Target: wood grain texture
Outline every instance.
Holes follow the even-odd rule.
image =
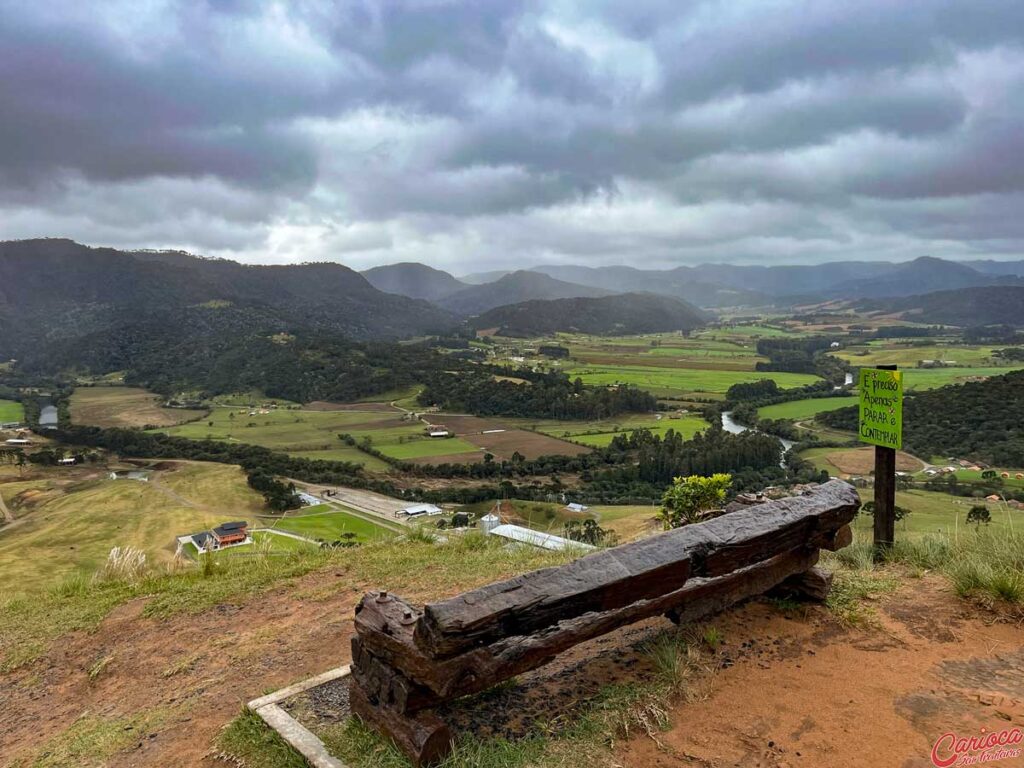
[[[815,548],[832,544],[836,530],[852,521],[859,509],[859,499],[853,487],[843,481],[829,481],[810,494],[770,502],[584,557],[566,566],[540,570],[486,586],[445,601],[426,606],[413,634],[416,642],[425,653],[436,658],[449,657],[512,635],[523,635],[588,612],[612,610],[679,589],[690,576],[707,577],[719,576],[800,547]]]

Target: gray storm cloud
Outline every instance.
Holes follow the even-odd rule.
[[[59,235],[118,247],[174,247],[261,263],[335,259],[356,267],[416,259],[458,272],[556,262],[661,266],[706,261],[807,262],[841,258],[1004,257],[1024,255],[1020,210],[1024,195],[1024,2],[814,2],[302,2],[0,2],[0,239]]]

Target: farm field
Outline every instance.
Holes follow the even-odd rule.
[[[160,405],[161,396],[140,388],[111,386],[107,387],[77,387],[70,398],[70,415],[73,424],[106,427],[160,427],[176,425],[202,416],[204,411],[165,408]]]
[[[921,390],[932,389],[951,384],[961,383],[978,378],[984,378],[1001,375],[1013,370],[1018,370],[1022,366],[1007,366],[1003,367],[967,367],[924,369],[905,369],[904,374],[905,390],[917,389]]]
[[[357,541],[362,542],[394,536],[394,531],[389,528],[376,524],[365,517],[341,510],[334,506],[325,504],[310,508],[295,514],[290,514],[271,525],[274,529],[294,533],[311,539],[338,540],[346,533],[354,533]]]
[[[337,435],[344,433],[350,434],[359,440],[369,437],[375,447],[390,456],[401,459],[450,453],[475,452],[477,448],[465,443],[452,445],[453,441],[430,441],[422,435],[423,423],[403,421],[397,411],[370,407],[366,410],[339,409],[335,410],[273,409],[250,416],[247,409],[219,407],[212,410],[208,418],[160,431],[193,439],[211,439],[254,444],[308,458],[321,458],[357,462],[372,471],[385,470],[385,463],[341,442]]]
[[[811,384],[819,380],[815,375],[780,372],[767,372],[645,367],[633,365],[579,365],[565,370],[572,376],[580,378],[587,385],[633,384],[650,391],[657,396],[676,396],[699,395],[703,393],[723,394],[734,384],[769,379],[774,380],[781,388],[792,388]]]
[[[290,455],[302,458],[347,462],[361,464],[365,470],[372,472],[386,472],[390,466],[384,461],[374,456],[369,455],[355,448],[343,444],[339,442],[339,446],[334,449],[329,449],[306,451],[289,451]]]
[[[689,439],[709,426],[708,422],[698,416],[685,416],[681,418],[664,418],[658,422],[652,419],[618,425],[618,429],[596,433],[576,434],[571,439],[589,446],[602,447],[609,445],[616,435],[642,428],[648,429],[652,434],[663,437],[670,430],[682,434],[685,439]]]
[[[529,420],[501,418],[484,418],[470,415],[438,413],[431,416],[434,421],[443,424],[463,440],[471,444],[478,450],[480,460],[486,451],[501,459],[509,459],[517,452],[527,459],[533,459],[546,455],[576,455],[588,452],[586,448],[558,439],[561,434],[531,431],[531,427],[522,428]],[[560,424],[568,424],[573,422],[554,422]]]
[[[176,549],[175,536],[210,528],[217,523],[235,519],[255,520],[255,515],[264,511],[263,499],[248,487],[244,473],[236,466],[216,464],[164,462],[168,469],[154,471],[149,482],[107,479],[106,469],[47,470],[28,480],[0,483],[0,493],[18,521],[0,529],[0,568],[17,592],[31,593],[43,590],[76,573],[89,577],[103,565],[112,546],[130,546],[145,550],[149,562],[159,565],[171,563]]]
[[[1024,478],[1018,478],[1017,474],[1024,474],[1024,469],[1013,469],[999,468],[995,470],[1000,477],[1003,472],[1010,474],[1008,478],[1000,478],[1004,488],[1011,489],[1020,489],[1024,488]],[[967,482],[980,482],[983,480],[981,471],[964,469],[960,469],[954,473],[959,480]]]
[[[817,468],[827,470],[830,474],[853,475],[868,475],[874,470],[874,449],[871,445],[855,448],[812,448],[801,452],[800,456],[811,462]],[[902,451],[897,452],[896,469],[902,472],[916,472],[922,469],[923,464],[919,459]]]
[[[896,504],[909,510],[911,514],[896,523],[896,539],[905,536],[916,538],[929,535],[969,537],[975,534],[976,526],[966,524],[967,513],[974,504],[985,504],[992,517],[991,523],[981,527],[996,532],[1018,530],[1024,525],[1024,512],[1011,509],[1002,504],[990,504],[974,499],[958,497],[942,493],[914,489],[907,491],[897,491]],[[853,524],[860,540],[871,540],[873,519],[870,515],[858,514]],[[868,496],[861,492],[862,500],[868,500]]]
[[[999,360],[992,357],[992,352],[998,347],[942,344],[914,345],[875,341],[862,346],[852,347],[830,353],[857,366],[869,366],[893,364],[908,368],[915,368],[921,360],[948,361],[955,363],[960,367],[987,366],[991,367],[999,365]]]
[[[23,406],[19,402],[7,400],[0,400],[0,422],[21,422],[24,417]]]
[[[785,419],[798,420],[811,418],[817,414],[857,404],[859,399],[855,396],[847,397],[817,398],[810,398],[761,407],[757,411],[759,418],[772,419]]]
[[[748,338],[684,337],[678,334],[666,333],[627,337],[591,337],[580,335],[561,334],[555,342],[569,347],[572,359],[591,365],[627,365],[662,368],[679,368],[753,371],[756,363],[765,359],[757,355],[753,342]]]

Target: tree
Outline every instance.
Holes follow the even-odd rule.
[[[894,520],[898,522],[904,519],[910,514],[910,510],[900,506],[894,506]],[[865,502],[861,507],[861,511],[866,514],[873,516],[874,515],[875,505],[874,501]]]
[[[663,506],[659,514],[666,530],[697,522],[708,515],[709,511],[723,503],[732,482],[731,475],[718,473],[708,477],[697,475],[675,478],[672,485],[665,491],[662,500]]]
[[[982,479],[995,479],[999,476],[996,471],[992,469],[985,469],[981,474]]]
[[[969,511],[967,515],[966,522],[969,524],[974,523],[980,527],[981,522],[987,525],[991,522],[991,514],[987,507],[980,505],[974,505]]]

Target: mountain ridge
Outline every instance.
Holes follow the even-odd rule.
[[[581,297],[547,300],[533,300],[494,308],[472,319],[469,324],[476,330],[496,328],[499,335],[528,337],[559,332],[578,332],[597,335],[620,335],[684,330],[689,331],[704,325],[711,316],[691,304],[666,296],[649,293],[626,293],[600,297]]]

